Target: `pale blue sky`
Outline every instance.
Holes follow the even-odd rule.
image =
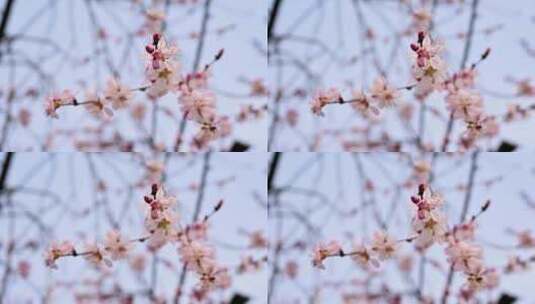
[[[399,87],[409,84],[409,45],[416,37],[405,37],[397,48],[393,46],[394,34],[407,29],[410,22],[406,12],[399,14],[400,6],[397,1],[360,1],[364,17],[376,36],[375,50],[370,52],[365,65],[362,58],[357,58],[363,46],[369,47],[360,40],[361,27],[357,21],[351,0],[334,0],[318,1],[308,0],[304,1],[285,1],[281,7],[275,32],[282,35],[289,33],[296,36],[317,39],[322,45],[284,41],[281,45],[281,52],[286,55],[287,64],[283,74],[283,82],[288,96],[298,88],[306,89],[308,95],[305,99],[286,97],[281,104],[282,116],[288,108],[298,110],[301,122],[297,132],[287,127],[280,127],[273,151],[284,151],[307,150],[306,146],[314,141],[313,135],[323,129],[347,129],[354,126],[363,127],[367,125],[349,105],[332,105],[325,108],[325,117],[317,117],[311,113],[309,103],[315,90],[320,87],[339,87],[343,96],[350,96],[349,83],[355,88],[368,88],[379,73],[374,67],[372,58],[377,57],[388,72],[389,80]],[[513,77],[517,79],[532,78],[535,59],[527,55],[520,45],[520,39],[533,42],[533,13],[535,9],[535,2],[528,0],[502,1],[497,0],[480,1],[475,28],[475,34],[467,63],[475,62],[488,46],[492,49],[490,57],[478,68],[479,74],[476,86],[483,94],[485,107],[490,114],[505,114],[508,104],[514,102],[526,106],[535,103],[534,98],[514,98],[516,88],[506,81],[506,77]],[[467,30],[470,2],[466,0],[463,9],[457,4],[446,7],[440,5],[436,11],[436,29],[433,34],[434,38],[444,40],[446,45],[445,57],[451,71],[456,71],[460,65],[464,42],[454,37]],[[535,127],[535,121],[517,122],[504,127],[498,139],[491,143],[481,142],[484,148],[495,147],[497,142],[504,138],[520,143],[522,148],[529,148],[535,145],[530,129]],[[404,139],[410,134],[401,125],[394,109],[389,109],[377,132],[386,130]],[[444,133],[446,124],[428,114],[425,132],[425,142],[440,143]],[[323,141],[318,151],[341,151],[338,137],[331,136]],[[446,114],[443,94],[434,94],[426,102]],[[403,92],[401,100],[415,104],[415,116],[412,124],[416,129],[418,109],[411,92]],[[305,64],[298,69],[291,63],[294,59]],[[483,30],[501,29],[490,35],[484,35]],[[305,69],[319,78],[305,78]],[[396,60],[388,65],[391,54],[397,54]],[[454,134],[459,134],[462,125],[458,122]],[[270,76],[275,78],[275,69],[271,69]],[[364,78],[363,71],[367,71],[368,76]],[[350,139],[349,135],[342,138]]]
[[[82,245],[80,235],[101,240],[110,227],[106,214],[107,209],[117,220],[121,210],[127,210],[121,222],[121,232],[134,238],[143,235],[143,197],[149,189],[134,189],[130,196],[124,191],[125,182],[134,183],[141,180],[144,173],[140,161],[140,155],[118,154],[36,154],[16,154],[8,182],[9,187],[23,187],[37,189],[47,189],[58,195],[61,200],[52,200],[45,196],[21,194],[12,196],[15,212],[20,215],[15,222],[14,227],[19,246],[31,240],[37,241],[40,247],[35,251],[25,250],[14,255],[13,264],[25,259],[31,263],[31,278],[25,282],[15,275],[11,276],[6,303],[22,303],[29,299],[38,301],[51,283],[74,279],[95,278],[95,273],[82,258],[68,258],[58,261],[59,270],[49,270],[44,265],[42,254],[50,241],[68,239]],[[220,199],[224,199],[224,207],[211,219],[210,242],[216,246],[218,258],[221,264],[234,268],[239,264],[241,257],[251,255],[258,259],[265,256],[265,251],[246,249],[249,239],[241,231],[265,230],[267,223],[265,210],[259,205],[266,201],[265,172],[266,155],[259,153],[219,153],[212,156],[207,188],[201,215],[207,214]],[[199,182],[202,156],[175,156],[169,161],[167,189],[177,197],[181,217],[188,222],[191,218],[197,194],[187,188]],[[266,289],[267,272],[261,271],[256,273],[235,276],[234,286],[223,294],[228,296],[237,291],[251,297],[252,303],[263,303]],[[108,183],[110,190],[108,207],[95,208],[95,194],[89,169],[87,156],[93,159],[97,173]],[[112,269],[118,276],[120,285],[127,290],[139,289],[144,285],[139,285],[125,261],[116,263]],[[170,299],[176,284],[177,276],[160,265],[156,291]],[[159,256],[177,262],[179,258],[175,246],[168,245],[160,251]],[[52,303],[72,303],[72,293],[58,291],[52,294]],[[4,210],[0,218],[0,237],[4,245],[6,240],[8,221]],[[20,213],[36,216],[48,230],[39,229],[35,222]],[[191,287],[195,281],[194,275],[190,274],[186,286]],[[216,182],[233,179],[224,187],[217,186]],[[134,252],[144,252],[144,244],[137,244]],[[93,210],[87,217],[76,217],[85,210]],[[144,277],[150,279],[150,258]],[[5,247],[2,247],[0,261],[4,260]],[[140,298],[136,303],[145,303]]]
[[[26,90],[28,84],[38,85],[41,93],[36,100],[25,98],[14,106],[15,114],[21,105],[30,109],[35,120],[30,132],[14,126],[6,146],[12,150],[25,150],[36,145],[35,136],[43,140],[45,134],[55,129],[83,125],[94,125],[94,120],[81,108],[59,109],[60,120],[52,120],[45,117],[43,107],[45,95],[54,90],[71,89],[82,98],[84,90],[80,86],[81,81],[92,87],[103,87],[111,74],[102,60],[97,69],[95,64],[80,65],[82,58],[93,52],[93,31],[84,0],[34,0],[30,1],[15,1],[8,29],[8,34],[18,34],[22,32],[29,36],[46,38],[60,46],[68,55],[57,54],[53,47],[32,43],[19,43],[14,50],[20,54],[18,60],[30,59],[35,63],[41,63],[44,73],[53,77],[47,77],[47,81],[38,80],[36,71],[25,68],[18,69],[15,74],[16,84]],[[266,103],[266,98],[247,97],[251,88],[243,82],[243,78],[250,80],[258,78],[265,79],[267,68],[265,56],[258,52],[256,45],[265,48],[265,17],[267,13],[266,1],[228,0],[213,1],[208,27],[209,33],[207,37],[200,65],[208,63],[221,47],[225,49],[225,57],[214,67],[211,85],[218,97],[217,105],[221,114],[236,117],[242,104],[252,104],[259,108]],[[136,38],[126,49],[123,34],[126,28],[130,32],[139,28],[144,21],[127,1],[98,1],[93,3],[98,22],[105,25],[114,38],[123,39],[118,44],[110,43],[110,52],[116,67],[123,59],[125,50],[129,49],[131,56],[120,72],[124,82],[131,87],[138,87],[143,83],[144,49],[148,38]],[[202,13],[202,5],[180,7],[172,4],[169,14],[169,25],[168,38],[181,48],[181,59],[184,71],[191,71],[197,42],[189,38],[190,34],[199,31]],[[254,151],[266,151],[266,120],[260,120],[238,125],[234,129],[234,138],[251,144]],[[161,115],[157,137],[171,147],[177,127],[175,122]],[[117,111],[113,125],[127,138],[132,138],[135,128],[126,111]],[[177,98],[169,93],[160,101],[163,106],[178,111]],[[73,150],[70,141],[55,141],[54,151]],[[7,85],[8,76],[6,66],[0,66],[0,87]],[[150,103],[138,91],[135,100]],[[186,132],[191,135],[197,128],[191,122]],[[221,35],[214,33],[222,29],[232,29]]]
[[[361,203],[360,179],[352,156],[347,153],[285,153],[281,159],[276,186],[283,187],[287,185],[318,191],[325,200],[294,194],[280,195],[282,211],[286,214],[282,237],[286,245],[300,240],[308,244],[305,252],[292,250],[280,260],[282,265],[291,258],[299,263],[300,275],[297,281],[280,279],[275,303],[293,303],[294,299],[305,301],[315,287],[320,288],[320,302],[341,303],[337,293],[326,287],[328,282],[364,277],[357,266],[349,259],[332,258],[325,262],[326,270],[320,271],[311,267],[311,249],[318,241],[336,239],[350,249],[352,237],[369,239],[377,226],[374,219],[373,207],[353,215],[347,215],[352,210],[358,209]],[[527,229],[535,232],[534,221],[535,209],[530,209],[519,196],[522,190],[535,199],[533,153],[485,153],[480,155],[473,194],[468,214],[473,215],[488,198],[492,201],[490,209],[479,219],[480,228],[476,234],[476,241],[484,246],[484,260],[489,265],[500,267],[506,264],[508,255],[515,253],[524,258],[533,256],[534,250],[515,250],[505,251],[491,248],[488,243],[511,246],[516,244],[516,239],[505,231],[510,228],[517,230]],[[417,192],[416,188],[396,193],[392,183],[399,184],[407,179],[412,171],[408,165],[407,155],[391,153],[359,153],[366,175],[376,186],[377,213],[385,219],[394,201],[397,205],[388,229],[398,240],[410,235],[410,196]],[[464,194],[456,190],[457,186],[466,184],[469,165],[469,156],[449,155],[438,160],[436,181],[433,185],[435,190],[443,193],[446,201],[445,210],[451,222],[458,222]],[[533,293],[533,271],[503,277],[500,291],[506,291],[521,297],[520,304],[535,304]],[[381,269],[385,279],[392,287],[404,290],[409,289],[392,262],[385,262]],[[425,289],[429,294],[436,295],[443,291],[444,277],[431,267],[427,267]],[[434,245],[429,255],[444,263],[442,247]],[[275,233],[275,220],[269,219],[270,233]],[[495,185],[487,189],[482,183],[495,180]],[[453,286],[459,286],[463,281],[458,274]],[[403,252],[410,252],[410,244],[402,244]],[[412,276],[416,278],[418,258]],[[304,215],[301,219],[293,214]],[[482,299],[487,299],[484,293]]]

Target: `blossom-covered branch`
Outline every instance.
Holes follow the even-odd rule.
[[[195,137],[193,144],[199,149],[203,149],[212,141],[218,138],[228,136],[231,128],[230,119],[226,116],[217,115],[215,94],[208,89],[208,80],[211,74],[210,70],[214,63],[221,59],[224,53],[223,48],[218,52],[210,63],[206,64],[202,70],[183,75],[181,73],[181,65],[177,58],[179,50],[176,46],[169,45],[160,33],[154,33],[150,44],[146,45],[145,84],[135,89],[131,89],[116,78],[110,78],[101,98],[94,90],[88,90],[85,95],[84,101],[80,101],[68,90],[47,96],[45,108],[47,116],[58,118],[57,110],[62,107],[69,106],[84,106],[88,112],[97,117],[105,119],[111,119],[113,115],[113,110],[119,110],[127,107],[133,100],[133,92],[137,91],[146,92],[147,97],[154,102],[169,93],[178,94],[178,99],[183,118],[199,123],[199,131]]]
[[[429,186],[422,184],[418,187],[417,194],[410,197],[414,211],[411,223],[413,235],[403,239],[397,240],[384,231],[378,231],[374,233],[371,243],[367,245],[363,242],[355,242],[351,251],[344,251],[338,241],[330,241],[326,243],[320,243],[314,248],[312,261],[312,265],[320,269],[324,269],[323,261],[330,257],[351,257],[361,268],[368,270],[380,267],[380,262],[390,259],[396,255],[401,243],[413,243],[417,251],[422,252],[427,251],[433,244],[442,244],[445,248],[444,253],[453,270],[465,274],[465,283],[461,292],[464,298],[469,300],[479,291],[486,289],[494,289],[498,284],[498,269],[491,267],[486,267],[483,262],[483,249],[474,243],[475,230],[477,226],[476,221],[490,206],[490,201],[485,202],[477,213],[471,216],[469,220],[448,228],[446,216],[441,210],[445,200],[440,194],[431,190]]]
[[[209,219],[222,208],[223,204],[222,200],[217,203],[212,210],[199,221],[185,225],[180,220],[176,208],[176,201],[175,197],[168,195],[161,185],[153,184],[149,195],[144,196],[144,201],[147,207],[145,217],[145,229],[149,235],[134,239],[128,239],[116,230],[109,231],[106,235],[105,241],[101,244],[94,242],[87,243],[83,250],[77,250],[70,241],[54,242],[50,245],[45,253],[45,264],[51,268],[57,268],[56,260],[66,257],[82,257],[95,267],[99,268],[112,266],[112,261],[118,261],[127,258],[132,252],[134,243],[147,242],[148,249],[155,251],[170,243],[176,246],[182,261],[186,266],[188,270],[197,274],[199,281],[196,293],[205,294],[216,289],[227,289],[230,285],[230,277],[228,268],[218,264],[215,249],[208,243],[207,236]]]
[[[467,68],[448,75],[447,65],[442,56],[444,49],[444,44],[440,41],[433,40],[427,32],[419,31],[416,43],[410,44],[411,56],[411,79],[416,83],[397,88],[388,83],[384,76],[377,77],[371,87],[369,93],[365,93],[362,89],[353,91],[351,99],[345,101],[338,89],[318,90],[315,94],[311,103],[312,113],[319,115],[323,115],[322,109],[327,105],[348,103],[365,118],[372,120],[380,115],[382,109],[394,107],[401,99],[400,91],[414,89],[416,99],[422,102],[433,92],[446,92],[445,100],[446,108],[451,112],[452,117],[465,122],[466,129],[461,136],[460,143],[464,150],[474,146],[476,140],[483,137],[493,137],[498,133],[499,127],[496,117],[485,114],[482,97],[474,88],[477,66],[489,56],[490,48],[486,49],[477,61]],[[451,140],[449,131],[443,139],[443,148]]]

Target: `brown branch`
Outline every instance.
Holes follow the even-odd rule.
[[[272,215],[273,209],[279,206],[279,192],[274,191],[274,182],[277,172],[280,167],[280,163],[282,154],[279,152],[274,152],[271,160],[269,163],[267,184],[268,192],[268,221],[274,220],[275,233],[276,242],[274,242],[273,251],[273,256],[271,260],[271,273],[268,281],[267,300],[270,304],[275,291],[277,277],[280,271],[279,268],[279,261],[282,248],[282,242],[279,242],[282,234],[282,217],[277,217],[273,219]]]
[[[204,6],[204,11],[201,23],[201,27],[199,36],[199,40],[197,46],[193,66],[192,71],[193,73],[197,71],[199,67],[200,61],[202,56],[202,52],[204,48],[204,44],[207,31],[209,17],[210,17],[209,11],[212,0],[206,0]],[[175,145],[175,151],[178,152],[183,141],[183,137],[187,124],[187,120],[185,116],[181,120],[179,127],[178,133]]]
[[[270,16],[268,22],[267,34],[268,38],[268,44],[273,36],[274,29],[280,10],[280,6],[282,2],[282,0],[274,0],[273,3],[270,13]]]
[[[469,22],[469,26],[466,40],[464,48],[463,55],[460,66],[461,70],[465,68],[466,64],[469,54],[471,48],[474,31],[476,18],[477,18],[477,7],[479,3],[479,0],[473,0],[471,7],[471,13]],[[449,145],[451,133],[453,128],[454,120],[454,116],[452,111],[449,118],[447,126],[445,135],[443,141],[441,151],[445,153],[448,145]]]
[[[9,19],[10,18],[13,6],[14,0],[8,0],[5,6],[2,14],[2,18],[0,22],[0,44],[6,36],[6,31]],[[0,51],[0,62],[2,57],[2,53]]]
[[[0,194],[3,193],[6,188],[6,183],[9,170],[13,161],[14,152],[8,152],[5,158],[2,166],[2,170],[0,174]]]
[[[6,293],[8,280],[10,274],[12,270],[11,267],[11,260],[14,249],[14,244],[11,240],[11,242],[7,242],[7,247],[5,266],[6,268],[1,280],[0,289],[0,303],[3,303],[3,298]],[[2,166],[2,170],[0,176],[0,195],[4,192],[6,188],[6,183],[9,171],[11,167],[13,160],[14,152],[8,152],[5,158]],[[8,214],[9,223],[8,230],[11,237],[13,236],[13,231],[12,227],[14,219],[14,214]],[[1,210],[2,204],[0,204],[0,212]]]
[[[477,169],[477,159],[479,154],[478,150],[472,153],[471,161],[471,165],[468,179],[468,183],[465,196],[464,198],[463,207],[460,217],[460,223],[463,223],[465,221],[472,195],[472,192],[474,184],[475,176]],[[441,303],[446,304],[450,293],[450,287],[452,283],[454,275],[453,264],[449,270],[445,286],[442,297]]]
[[[200,32],[199,41],[197,45],[192,71],[195,72],[197,71],[199,66],[202,55],[202,52],[204,48],[204,44],[207,31],[208,22],[210,14],[209,13],[210,7],[212,0],[206,0],[204,7],[204,11],[201,24],[201,28]]]
[[[204,155],[203,167],[202,169],[200,181],[199,191],[197,196],[195,208],[192,219],[192,223],[195,223],[198,219],[202,206],[203,199],[207,181],[208,172],[210,168],[209,164],[210,160],[211,152],[206,152]],[[187,274],[187,264],[184,264],[181,270],[181,272],[176,290],[175,296],[173,302],[176,304],[180,303],[180,298],[182,294],[182,290],[186,280]]]
[[[279,152],[275,152],[270,162],[269,166],[268,175],[267,186],[268,194],[273,188],[273,184],[274,180],[280,161],[281,157],[281,153]]]
[[[210,162],[211,152],[206,152],[204,155],[203,167],[202,169],[201,178],[198,195],[197,196],[195,208],[194,213],[192,219],[192,223],[195,223],[198,219],[202,206],[205,191],[207,180],[208,172],[210,168]]]

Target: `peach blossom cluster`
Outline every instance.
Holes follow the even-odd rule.
[[[465,122],[466,128],[461,137],[461,142],[462,146],[468,148],[472,146],[477,139],[485,137],[491,138],[497,135],[499,131],[499,126],[495,117],[485,114],[481,95],[473,89],[475,76],[476,74],[473,68],[463,70],[453,75],[445,84],[448,92],[446,98],[447,108],[451,111],[453,118],[461,120]]]
[[[336,256],[343,255],[342,247],[339,242],[335,241],[331,241],[327,243],[320,243],[316,245],[313,252],[312,265],[317,268],[324,269],[323,261],[328,257],[332,256]]]
[[[374,234],[371,244],[367,246],[362,242],[355,242],[351,252],[344,251],[338,241],[317,244],[313,250],[312,259],[312,265],[317,268],[324,269],[323,261],[330,257],[341,257],[350,256],[362,269],[367,269],[371,266],[378,267],[379,262],[394,257],[398,251],[400,242],[415,242],[416,249],[421,252],[436,243],[445,243],[445,255],[453,271],[464,273],[465,282],[461,290],[463,299],[471,299],[476,293],[486,289],[493,289],[498,286],[499,276],[496,268],[486,267],[483,262],[483,249],[474,243],[476,224],[477,217],[489,208],[490,200],[482,206],[480,213],[471,217],[470,221],[459,224],[450,229],[448,228],[445,214],[441,211],[444,201],[440,194],[431,190],[426,184],[420,184],[416,195],[411,196],[410,200],[415,209],[414,215],[411,220],[414,236],[400,240],[396,240],[383,231],[379,231]],[[522,233],[519,237],[520,243],[526,246],[534,246],[535,241],[531,238]],[[404,270],[410,268],[409,261],[404,261],[402,256]],[[517,264],[510,263],[511,270]]]
[[[353,250],[349,252],[345,252],[338,241],[331,241],[327,243],[318,243],[313,250],[312,261],[313,266],[321,269],[325,268],[323,264],[324,260],[329,257],[340,256],[338,257],[350,256],[357,264],[366,269],[371,266],[378,267],[379,265],[379,260],[383,261],[394,257],[398,250],[398,241],[396,240],[385,231],[376,231],[373,236],[371,243],[365,246],[364,242],[355,242],[353,246]]]
[[[148,241],[149,248],[152,250],[157,250],[169,242],[176,241],[178,236],[177,224],[179,217],[175,210],[176,200],[174,196],[168,196],[163,188],[163,187],[153,183],[150,195],[144,197],[144,201],[148,207],[145,217],[145,227],[149,234]]]
[[[410,45],[413,64],[411,68],[413,78],[417,81],[416,88],[416,95],[422,98],[436,90],[440,90],[443,88],[443,84],[447,76],[447,66],[441,55],[444,49],[443,43],[436,41],[432,41],[431,37],[423,32],[418,32],[418,42]]]
[[[473,243],[473,234],[453,233],[448,239],[448,245],[445,252],[452,267],[453,271],[462,272],[465,276],[465,283],[462,288],[466,298],[469,295],[473,295],[477,292],[486,289],[493,289],[498,286],[499,276],[497,269],[484,266],[483,259],[483,249],[479,246]]]
[[[201,234],[190,234],[186,232],[179,240],[179,252],[183,262],[187,265],[188,269],[196,273],[199,278],[199,282],[198,289],[201,291],[208,291],[216,289],[225,289],[229,287],[231,283],[231,278],[227,267],[222,266],[217,263],[215,256],[215,249],[206,244],[205,235]]]
[[[176,209],[176,199],[166,193],[162,186],[153,184],[149,195],[144,197],[144,204],[148,206],[145,218],[145,225],[148,235],[137,239],[127,239],[118,230],[112,230],[107,233],[102,244],[91,242],[86,243],[83,251],[77,251],[72,243],[66,240],[60,243],[54,242],[49,246],[44,255],[45,263],[48,267],[57,269],[56,261],[62,257],[73,256],[71,257],[82,256],[92,265],[99,269],[105,266],[111,267],[113,261],[129,258],[130,264],[135,271],[141,271],[144,267],[144,259],[142,255],[132,255],[134,243],[147,241],[149,250],[154,252],[168,243],[176,244],[179,255],[187,270],[197,274],[199,281],[195,293],[200,297],[216,289],[225,289],[230,286],[231,278],[227,267],[221,265],[217,262],[215,249],[207,243],[208,218],[222,207],[222,200],[217,204],[211,214],[205,216],[203,220],[184,226],[180,225]]]
[[[326,90],[321,89],[316,92],[310,105],[313,113],[317,115],[323,115],[322,109],[328,104],[335,102],[340,102],[342,99],[340,92],[335,88],[330,88]]]
[[[319,90],[316,92],[310,105],[312,112],[317,115],[322,116],[323,114],[322,110],[326,105],[339,103],[340,104],[350,103],[356,111],[366,118],[372,118],[380,114],[380,110],[379,109],[392,107],[396,104],[400,97],[399,89],[391,85],[385,78],[381,76],[375,79],[370,89],[370,91],[367,95],[363,90],[353,90],[352,95],[352,99],[348,100],[344,100],[337,88],[331,88],[327,90]]]
[[[64,90],[63,92],[59,93],[54,93],[48,96],[47,96],[45,104],[45,111],[47,115],[54,118],[58,118],[57,111],[60,107],[68,105],[74,105],[77,103],[76,99],[72,93],[68,90]]]
[[[61,93],[55,93],[47,97],[45,105],[46,116],[58,118],[57,110],[62,107],[70,105],[75,106],[83,105],[86,110],[96,118],[109,120],[113,115],[112,109],[116,110],[139,106],[132,103],[135,91],[145,92],[148,98],[154,102],[171,92],[177,94],[181,113],[183,118],[198,123],[199,129],[193,140],[193,146],[200,149],[206,147],[211,141],[228,136],[231,131],[231,122],[229,117],[218,114],[216,108],[216,96],[208,87],[208,80],[211,75],[210,70],[213,63],[221,58],[223,54],[223,49],[218,52],[211,63],[205,65],[204,69],[183,75],[181,71],[181,65],[178,59],[179,48],[169,44],[160,33],[156,32],[152,35],[151,43],[145,46],[146,61],[145,66],[145,84],[133,89],[123,83],[116,77],[109,78],[101,98],[94,89],[87,89],[85,93],[85,100],[78,102],[72,93],[68,89]],[[162,15],[156,11],[149,11],[147,17],[153,23],[147,26],[152,29],[161,27]],[[133,117],[138,119],[139,114]]]
[[[121,260],[127,258],[131,251],[133,241],[127,239],[115,230],[111,230],[106,235],[104,243],[100,245],[95,242],[87,242],[84,247],[84,251],[77,251],[72,243],[68,241],[64,241],[60,243],[52,242],[45,253],[45,265],[51,268],[57,269],[56,261],[61,257],[74,256],[72,257],[82,256],[93,266],[100,269],[103,265],[112,266],[111,260]]]
[[[445,240],[445,236],[447,229],[446,217],[444,213],[439,210],[443,204],[443,198],[439,193],[433,192],[422,183],[419,187],[417,195],[410,198],[416,209],[416,215],[411,219],[413,231],[417,234],[415,245],[420,249],[425,249],[437,242],[441,242]]]
[[[368,96],[367,96],[363,90],[354,90],[352,94],[352,100],[355,101],[351,103],[354,110],[361,114],[363,117],[370,118],[380,114],[380,110],[373,104],[373,100]]]
[[[50,245],[46,251],[44,256],[45,258],[45,262],[46,266],[56,269],[57,268],[56,261],[58,259],[61,257],[71,255],[76,252],[72,243],[68,241],[64,241],[60,243],[54,242]]]
[[[400,98],[400,94],[397,88],[396,88],[386,81],[388,80],[381,76],[374,81],[370,90],[370,93],[373,100],[378,104],[379,108],[393,107],[396,103],[396,101]]]
[[[448,66],[442,56],[445,48],[441,41],[434,40],[424,31],[419,31],[416,43],[410,43],[411,74],[415,83],[398,88],[387,82],[384,76],[377,77],[372,84],[368,95],[362,90],[354,90],[352,94],[353,99],[347,100],[342,97],[338,89],[317,90],[310,105],[312,112],[317,115],[322,116],[324,107],[330,104],[351,104],[353,108],[365,118],[372,119],[380,115],[380,109],[403,104],[398,102],[401,95],[399,90],[405,90],[415,89],[415,96],[418,100],[422,101],[434,92],[446,92],[445,100],[447,109],[451,112],[452,119],[464,121],[466,128],[460,137],[460,145],[464,148],[471,148],[477,139],[484,138],[493,138],[499,131],[499,126],[495,117],[485,113],[483,100],[480,94],[474,88],[477,64],[488,57],[490,49],[485,50],[479,61],[464,69],[450,75],[448,73]],[[424,12],[421,18],[426,19]]]
[[[180,74],[180,64],[176,58],[179,49],[176,46],[168,45],[167,41],[157,33],[153,35],[152,44],[146,45],[145,49],[147,56],[147,60],[145,68],[145,77],[149,84],[146,92],[151,99],[155,100],[165,95],[172,90],[177,90],[180,81],[182,77]]]
[[[69,90],[65,90],[60,94],[55,93],[47,97],[45,105],[45,111],[47,116],[55,118],[59,118],[57,111],[60,107],[69,106],[76,106],[83,105],[88,112],[97,118],[108,119],[113,116],[113,112],[109,106],[110,106],[115,110],[126,108],[132,100],[133,96],[133,90],[119,81],[119,80],[113,77],[108,79],[106,86],[103,93],[103,97],[99,97],[93,89],[87,89],[85,93],[85,100],[79,102]]]

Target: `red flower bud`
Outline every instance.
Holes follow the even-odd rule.
[[[424,184],[420,184],[418,190],[418,194],[421,198],[423,195],[425,190],[425,186]]]
[[[423,41],[425,37],[425,33],[422,31],[421,30],[418,34],[418,44],[422,45]]]
[[[156,46],[160,40],[161,39],[161,35],[158,33],[154,33],[153,36],[153,45]]]

